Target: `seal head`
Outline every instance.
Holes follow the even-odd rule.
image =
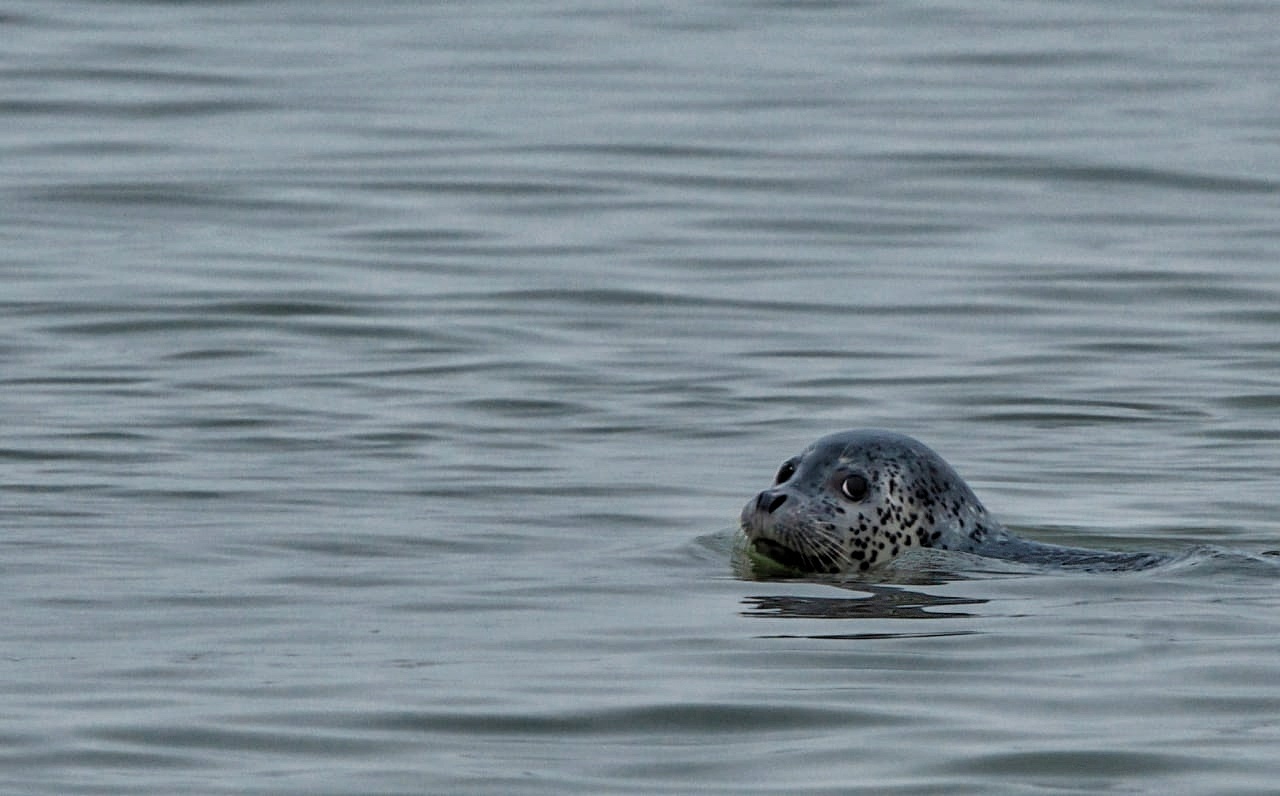
[[[987,512],[969,487],[941,457],[919,441],[905,435],[879,430],[853,430],[825,436],[782,464],[771,487],[748,502],[741,512],[740,525],[754,551],[786,567],[804,572],[831,573],[866,570],[913,548],[934,548],[981,553],[1012,538]]]

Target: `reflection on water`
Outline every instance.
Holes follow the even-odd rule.
[[[780,617],[842,619],[938,619],[973,616],[969,613],[948,611],[935,611],[926,609],[964,605],[979,605],[988,601],[980,599],[941,596],[889,586],[860,585],[845,587],[869,592],[868,596],[854,598],[791,596],[751,596],[743,601],[753,609],[743,613],[750,617],[758,612]]]

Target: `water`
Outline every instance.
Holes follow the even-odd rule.
[[[17,793],[1207,793],[1270,793],[1280,773],[1280,579],[1268,551],[1280,548],[1280,223],[1279,11],[1271,4],[843,3],[566,4],[78,3],[7,3],[0,71],[0,514],[5,612],[0,663],[0,790]],[[1068,573],[958,559],[899,568],[868,582],[753,581],[734,574],[730,551],[737,512],[786,458],[825,432],[876,425],[916,435],[950,459],[1001,521],[1042,542],[1188,554],[1148,573]]]

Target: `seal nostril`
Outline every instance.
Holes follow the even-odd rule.
[[[788,497],[784,494],[776,494],[770,491],[766,491],[759,494],[756,502],[758,510],[771,514],[785,502]]]

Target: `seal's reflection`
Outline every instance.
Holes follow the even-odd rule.
[[[751,608],[742,615],[770,617],[844,619],[937,619],[970,617],[974,614],[960,611],[925,610],[949,606],[985,604],[987,599],[939,596],[893,586],[860,584],[857,591],[867,592],[867,596],[834,598],[781,595],[748,597],[743,600]]]
[[[762,618],[838,619],[953,619],[975,616],[970,612],[938,609],[955,606],[980,605],[990,601],[982,598],[941,596],[905,587],[924,588],[969,579],[946,566],[947,561],[934,561],[935,551],[913,551],[879,570],[852,582],[834,579],[824,581],[835,587],[848,590],[863,596],[821,597],[786,595],[750,596],[742,600],[748,608],[741,615]],[[764,560],[750,555],[740,537],[733,554],[734,572],[745,579],[761,581],[795,574],[776,568],[769,568]],[[875,633],[805,635],[810,638],[839,639],[870,639],[936,636],[969,635],[971,631],[935,631],[920,633],[879,632]]]

